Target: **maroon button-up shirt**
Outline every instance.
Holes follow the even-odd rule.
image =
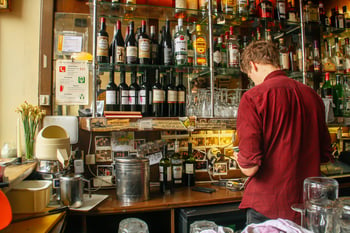
[[[287,77],[283,71],[274,71],[267,76],[263,83],[249,90],[243,95],[239,106],[237,124],[238,135],[240,139],[238,161],[241,167],[248,168],[258,165],[260,170],[248,180],[244,193],[240,208],[252,208],[269,218],[275,219],[280,218],[289,219],[296,222],[300,222],[300,215],[291,209],[292,204],[303,202],[303,180],[309,176],[320,176],[320,163],[329,161],[331,157],[331,141],[325,121],[325,111],[323,101],[314,90],[303,84]]]

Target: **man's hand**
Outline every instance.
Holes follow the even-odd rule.
[[[245,175],[249,177],[255,175],[256,171],[257,172],[259,168],[260,167],[256,165],[256,166],[248,168],[242,168],[239,163],[238,160],[238,156],[239,152],[234,151],[233,154],[233,158],[237,163],[237,164],[241,170],[241,172]]]

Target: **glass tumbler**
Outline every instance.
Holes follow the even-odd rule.
[[[148,226],[143,220],[136,218],[126,218],[121,221],[119,225],[118,233],[149,233]]]
[[[334,202],[338,199],[338,194],[339,186],[338,182],[334,179],[326,177],[309,177],[304,180],[304,188],[303,199],[305,204],[308,201],[312,203],[313,202],[319,203],[325,200],[328,200]]]
[[[350,231],[350,197],[342,197],[338,199],[337,213],[336,215],[337,227],[336,232],[343,233],[349,233]]]
[[[190,233],[217,233],[218,231],[218,227],[213,221],[201,220],[202,221],[197,221],[193,222],[190,226]]]

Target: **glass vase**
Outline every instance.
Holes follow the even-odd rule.
[[[28,160],[33,160],[34,158],[34,137],[27,135],[25,135],[25,159]]]

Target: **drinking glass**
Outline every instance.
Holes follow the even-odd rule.
[[[143,220],[136,218],[126,218],[121,221],[119,225],[118,233],[149,233],[148,226]]]
[[[218,227],[213,221],[201,220],[200,221],[196,221],[191,224],[190,227],[190,233],[217,233],[218,231]]]
[[[305,204],[308,200],[309,202],[322,203],[322,201],[328,200],[334,202],[338,199],[338,192],[339,186],[338,182],[334,179],[326,177],[309,177],[304,180],[304,190],[303,199]]]
[[[338,199],[337,213],[336,216],[337,227],[336,232],[343,233],[349,233],[350,231],[350,197],[342,197]]]

